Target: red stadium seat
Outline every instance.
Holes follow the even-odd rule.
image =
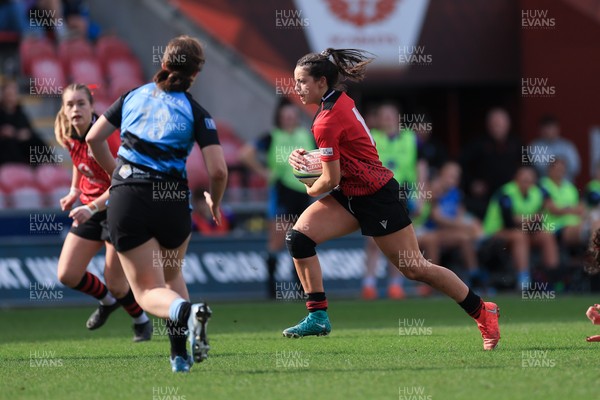
[[[88,85],[96,85],[94,89],[94,94],[99,95],[104,89],[104,81],[102,71],[100,65],[94,58],[88,57],[84,57],[82,58],[75,58],[71,60],[69,67],[72,82],[82,83]]]
[[[239,153],[244,144],[241,139],[239,139],[230,126],[226,122],[220,121],[216,121],[217,128],[220,142],[224,153],[226,162],[228,166],[240,166]]]
[[[65,75],[61,65],[56,58],[48,57],[36,58],[32,63],[31,76],[34,80],[35,90],[35,94],[45,95],[60,94],[66,85]]]
[[[143,77],[142,69],[137,59],[130,57],[120,57],[116,58],[112,58],[106,61],[105,66],[105,71],[108,79],[112,81],[126,78],[135,79],[142,81]]]
[[[10,193],[17,189],[25,187],[35,186],[36,182],[33,170],[29,165],[21,164],[4,164],[0,169],[0,186],[2,186],[6,192]]]
[[[128,45],[124,42],[118,38],[114,36],[104,36],[99,38],[96,45],[96,54],[99,60],[104,63],[110,59],[117,57],[131,57],[132,54]]]
[[[198,145],[194,144],[191,152],[187,159],[186,166],[187,173],[188,177],[188,184],[191,191],[199,188],[203,188],[207,189],[209,185],[209,177],[204,162],[201,151]]]
[[[71,178],[71,171],[60,166],[50,165],[41,165],[35,171],[35,177],[36,185],[45,192],[49,192],[58,187],[70,187],[72,179]]]
[[[101,115],[111,106],[114,101],[111,101],[112,97],[108,97],[105,95],[98,95],[94,94],[94,103],[93,108],[95,113],[99,115]]]
[[[12,191],[9,195],[9,203],[13,209],[38,209],[44,207],[44,196],[38,188],[34,187],[22,187]]]
[[[21,62],[21,69],[24,75],[30,76],[32,72],[32,64],[34,59],[45,58],[52,58],[56,57],[56,52],[52,43],[46,38],[38,38],[28,37],[30,38],[25,38],[21,41],[19,49],[19,54]]]
[[[79,58],[94,58],[95,54],[91,43],[84,38],[75,38],[68,40],[61,41],[58,47],[58,55],[63,65],[64,70],[70,73],[70,65],[73,60]]]
[[[20,33],[11,31],[0,31],[0,43],[7,44],[18,44],[19,42],[20,37]]]
[[[132,89],[140,86],[144,84],[144,82],[134,77],[124,77],[111,81],[110,86],[110,94],[112,98],[117,99],[126,92]]]

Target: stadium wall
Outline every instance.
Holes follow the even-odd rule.
[[[546,29],[521,29],[521,78],[536,78],[548,81],[539,81],[540,90],[547,88],[554,88],[555,94],[550,96],[539,96],[521,97],[521,125],[520,129],[527,143],[536,137],[538,120],[544,115],[553,113],[558,119],[562,128],[562,135],[573,141],[579,150],[582,163],[582,170],[577,179],[578,186],[583,188],[590,175],[589,133],[594,126],[600,126],[600,115],[598,111],[598,95],[600,91],[600,81],[597,76],[600,69],[600,53],[597,48],[600,41],[600,16],[584,11],[573,6],[577,1],[567,1],[521,0],[520,10],[536,10],[540,13],[546,13],[544,17],[536,17],[541,23],[554,21],[554,26]]]

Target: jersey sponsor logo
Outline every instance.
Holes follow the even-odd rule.
[[[205,118],[204,120],[206,128],[211,130],[215,130],[217,129],[215,121],[211,118]]]
[[[128,164],[124,164],[119,170],[119,175],[124,179],[128,178],[131,174],[132,176],[132,169],[130,165]]]
[[[394,11],[396,7],[396,0],[379,0],[361,1],[357,2],[350,0],[327,0],[326,2],[332,13],[342,20],[349,22],[360,27],[378,22],[387,19]]]
[[[333,156],[334,152],[333,153],[333,148],[320,148],[320,154],[323,156]]]

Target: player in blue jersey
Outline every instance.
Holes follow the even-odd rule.
[[[196,141],[200,146],[210,179],[209,191],[204,194],[216,224],[221,222],[219,207],[227,182],[227,168],[217,134],[216,125],[210,114],[193,99],[188,90],[205,62],[202,47],[197,40],[188,36],[180,36],[169,41],[163,56],[161,68],[154,77],[154,81],[128,92],[115,102],[95,124],[86,139],[96,160],[112,177],[108,214],[109,234],[137,300],[144,310],[167,320],[168,331],[171,344],[171,363],[173,372],[188,372],[194,361],[199,362],[207,358],[209,347],[205,328],[212,312],[205,303],[191,304],[185,282],[182,275],[182,269],[191,231],[191,221],[185,161]],[[118,126],[121,130],[121,144],[115,161],[105,144],[105,139]],[[193,357],[187,354],[186,337],[190,340]]]

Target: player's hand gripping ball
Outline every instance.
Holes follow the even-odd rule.
[[[600,325],[600,315],[599,311],[600,305],[596,304],[594,306],[590,306],[587,311],[586,315],[594,325]]]
[[[322,175],[322,164],[320,156],[320,151],[319,149],[306,152],[303,155],[306,161],[305,165],[301,166],[299,169],[292,167],[294,176],[303,183],[310,186]]]
[[[593,305],[595,306],[590,306],[587,311],[586,315],[594,325],[600,325],[600,315],[599,311],[600,305],[598,304]],[[600,335],[594,335],[596,336],[592,336],[585,338],[589,342],[600,342]]]

